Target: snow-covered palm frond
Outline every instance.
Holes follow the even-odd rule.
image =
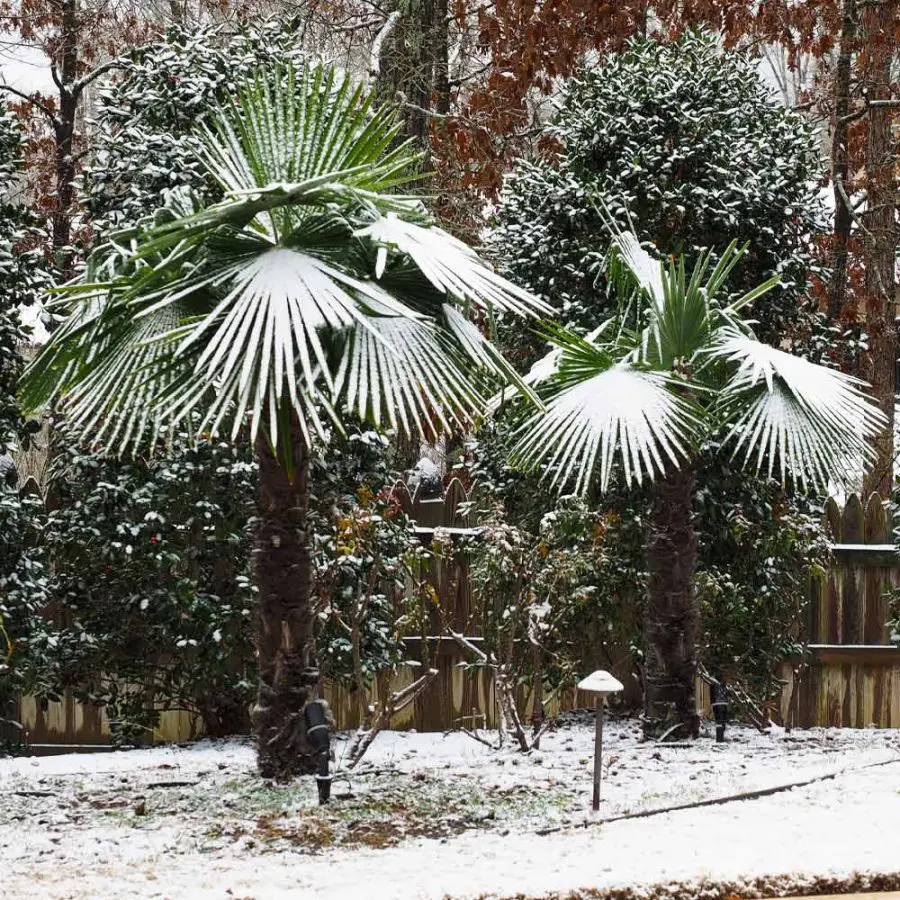
[[[300,67],[279,62],[239,86],[234,98],[226,100],[213,118],[211,126],[202,128],[200,157],[227,194],[236,195],[271,184],[307,181],[328,172],[354,171],[353,182],[360,188],[383,191],[414,178],[415,154],[411,154],[409,141],[390,149],[400,132],[400,123],[390,109],[374,107],[375,97],[347,73],[323,64],[309,61]]]
[[[623,263],[627,266],[636,282],[651,298],[661,302],[664,296],[662,264],[648,253],[641,245],[635,234],[629,231],[614,233],[613,243]]]
[[[542,404],[529,385],[491,342],[484,337],[477,327],[452,305],[443,303],[442,308],[445,327],[453,337],[464,355],[477,367],[494,376],[498,381],[508,383],[511,391],[515,391],[541,409]]]
[[[599,469],[601,491],[606,489],[617,457],[621,460],[627,483],[666,472],[667,464],[678,465],[683,461],[696,426],[696,420],[689,404],[674,392],[667,376],[661,373],[638,369],[626,363],[617,363],[588,377],[577,379],[546,402],[546,413],[533,416],[520,430],[512,461],[528,467],[544,466],[558,490],[574,479],[576,492],[584,493]]]
[[[860,462],[872,456],[869,439],[885,427],[885,417],[862,391],[863,382],[837,371],[828,369],[759,342],[731,329],[723,329],[721,338],[710,351],[710,356],[736,367],[719,398],[718,411],[731,425],[729,438],[735,442],[734,454],[743,453],[746,465],[755,460],[755,469],[760,470],[766,460],[770,476],[777,469],[783,480],[789,473],[803,482],[826,486],[829,481],[850,478]]]
[[[436,226],[425,227],[390,213],[356,231],[357,236],[367,239],[388,250],[392,249],[409,257],[437,290],[483,309],[498,309],[522,315],[552,314],[552,309],[537,297],[502,277],[485,264],[470,247]],[[383,268],[383,260],[378,267]]]
[[[465,365],[465,358],[432,322],[408,317],[372,317],[365,328],[356,328],[349,336],[336,377],[335,403],[377,426],[389,425],[408,434],[414,432],[426,440],[434,440],[436,435],[454,426],[464,428],[473,424],[484,412],[486,401],[470,368]]]
[[[367,312],[373,306],[377,314],[416,320],[419,315],[373,284],[364,282],[328,263],[301,250],[277,246],[222,266],[229,280],[218,279],[215,269],[208,277],[223,284],[227,292],[208,314],[182,326],[176,357],[197,349],[192,373],[197,388],[204,384],[217,395],[212,405],[218,410],[211,423],[214,431],[226,416],[233,419],[232,431],[236,434],[246,412],[250,415],[251,437],[255,437],[266,407],[280,406],[285,396],[307,432],[308,398],[328,399],[334,390],[329,357],[323,335],[354,329],[371,330],[375,339],[379,339],[378,319]],[[201,390],[179,391],[175,400],[161,396],[157,401],[166,405],[165,416],[181,422],[198,402],[208,403],[207,395]]]
[[[106,338],[96,343],[84,377],[77,380],[65,397],[62,407],[67,419],[67,428],[75,435],[92,435],[94,440],[113,446],[139,444],[151,435],[154,440],[167,430],[157,418],[154,408],[154,400],[184,373],[171,363],[171,333],[179,326],[181,309],[175,304],[142,318],[123,315],[114,326],[105,328]]]

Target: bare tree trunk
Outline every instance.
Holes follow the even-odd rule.
[[[699,732],[699,719],[696,708],[697,644],[699,629],[699,606],[694,584],[698,539],[693,525],[694,469],[687,461],[680,469],[671,471],[656,483],[647,558],[649,574],[648,600],[645,617],[646,656],[645,735],[655,737],[680,722],[683,737],[696,737]]]
[[[897,241],[895,226],[897,185],[896,168],[896,148],[891,129],[892,109],[888,104],[891,99],[891,71],[895,53],[894,33],[898,0],[884,0],[867,8],[863,21],[866,50],[865,62],[861,72],[869,105],[866,153],[867,207],[864,219],[866,314],[866,330],[869,336],[869,348],[865,358],[864,377],[870,382],[875,399],[887,418],[887,425],[872,441],[875,456],[864,482],[864,494],[876,491],[884,498],[889,498],[893,485],[893,437],[897,349],[895,317],[895,272]]]
[[[432,89],[436,111],[440,114],[444,115],[450,112],[449,54],[449,24],[450,16],[448,0],[434,0],[434,8],[431,41],[431,51],[433,71],[433,85]]]
[[[850,92],[852,60],[857,33],[856,0],[844,0],[842,25],[835,77],[835,91],[834,114],[831,154],[832,181],[835,203],[835,215],[832,248],[832,269],[828,293],[828,317],[832,322],[839,317],[845,305],[847,296],[849,247],[852,225],[852,213],[849,207],[849,136]]]
[[[426,154],[422,169],[429,172],[431,166],[431,127],[433,123],[432,111],[444,116],[450,109],[449,58],[449,0],[393,0],[391,16],[399,16],[384,42],[378,49],[377,88],[386,100],[399,103],[403,112],[405,123],[403,138],[415,138]]]
[[[264,437],[257,438],[256,449],[259,461],[259,523],[256,541],[254,568],[259,595],[258,667],[259,673],[258,700],[253,712],[254,733],[258,743],[258,765],[261,776],[283,780],[318,771],[315,750],[307,741],[304,707],[313,698],[319,676],[315,655],[313,611],[311,601],[311,560],[307,516],[309,492],[309,456],[298,422],[294,419],[291,430],[291,448],[294,472],[292,480]]]
[[[71,220],[74,201],[74,180],[76,172],[74,152],[74,137],[79,96],[75,86],[78,75],[78,45],[79,29],[77,0],[61,0],[60,51],[58,69],[53,69],[59,92],[59,109],[54,125],[55,151],[55,181],[56,199],[52,222],[52,243],[56,264],[63,275],[67,274],[70,263],[70,254],[67,249],[71,240]]]

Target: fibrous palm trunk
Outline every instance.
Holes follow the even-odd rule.
[[[698,541],[693,522],[694,469],[685,462],[680,469],[671,471],[655,485],[648,551],[649,588],[645,620],[645,636],[647,647],[645,677],[645,736],[656,737],[680,724],[673,734],[682,737],[696,737],[699,730],[699,719],[696,708],[697,642],[699,630],[699,606],[694,585]]]
[[[297,775],[315,773],[317,769],[316,753],[307,740],[304,707],[313,697],[318,681],[314,641],[314,617],[310,602],[312,571],[307,516],[309,489],[309,455],[297,422],[292,426],[292,470],[290,474],[264,438],[257,440],[259,467],[259,522],[256,540],[254,568],[258,590],[258,661],[259,675],[258,700],[253,712],[254,733],[258,743],[258,768],[263,777],[287,780]]]

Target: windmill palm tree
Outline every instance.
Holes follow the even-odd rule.
[[[699,726],[695,695],[699,606],[694,584],[698,540],[692,522],[696,459],[705,440],[725,433],[725,443],[755,471],[794,480],[801,486],[820,486],[854,477],[871,453],[867,440],[883,426],[881,413],[862,392],[863,382],[758,342],[740,312],[777,283],[776,277],[732,303],[723,298],[723,285],[744,252],[733,243],[714,268],[708,254],[701,256],[689,276],[683,259],[664,264],[653,259],[629,232],[615,236],[613,257],[623,300],[622,313],[584,338],[558,328],[547,333],[554,348],[525,379],[543,386],[547,410],[531,415],[518,434],[513,459],[519,466],[545,466],[545,474],[560,488],[573,483],[580,493],[596,480],[605,491],[616,463],[621,463],[626,483],[654,480],[654,496],[647,549],[649,580],[645,624],[646,643],[645,730],[656,735],[677,725],[685,736],[696,736]]]
[[[222,201],[197,209],[187,195],[174,196],[152,224],[117,234],[90,258],[85,275],[57,300],[68,316],[23,378],[23,400],[33,409],[61,397],[68,427],[76,436],[124,451],[170,439],[176,429],[252,440],[259,463],[259,503],[254,572],[259,608],[259,691],[254,716],[260,774],[283,779],[317,769],[303,714],[318,685],[310,594],[310,544],[307,520],[310,454],[331,447],[348,415],[431,439],[443,430],[477,421],[497,380],[521,382],[472,321],[472,312],[489,322],[496,313],[535,315],[545,310],[540,301],[496,275],[467,247],[434,225],[417,199],[400,195],[396,188],[414,178],[419,160],[408,144],[398,144],[399,123],[390,109],[375,108],[365,89],[327,65],[274,68],[241,85],[199,132],[197,152],[207,177],[222,190]]]

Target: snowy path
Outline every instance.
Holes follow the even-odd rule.
[[[537,794],[556,784],[574,788],[574,801],[549,820],[565,827],[561,832],[538,837],[533,831],[549,818],[547,811],[441,839],[416,837],[382,849],[349,846],[312,853],[295,845],[265,847],[251,835],[231,842],[206,844],[198,840],[197,822],[185,814],[136,819],[129,809],[106,811],[103,821],[83,815],[76,825],[59,795],[44,818],[0,816],[0,896],[14,898],[170,898],[174,900],[317,898],[391,900],[409,898],[540,896],[555,892],[699,881],[732,882],[761,877],[787,891],[829,877],[900,872],[900,734],[888,732],[805,732],[768,738],[742,731],[725,749],[703,740],[690,749],[655,752],[640,747],[625,726],[612,736],[604,815],[769,786],[882,761],[890,763],[760,799],[578,829],[590,788],[580,753],[589,747],[590,729],[585,726],[558,732],[537,761],[489,753],[455,735],[387,735],[373,753],[375,765],[396,767],[416,782],[445,784],[446,778],[482,794],[525,783]],[[58,791],[64,794],[104,787],[103,779],[124,783],[155,801],[153,785],[164,779],[194,781],[216,801],[232,789],[236,772],[249,779],[252,754],[246,745],[222,744],[188,751],[164,749],[87,757],[0,761],[0,786],[11,810],[16,791]],[[230,815],[227,807],[203,807],[205,818]],[[22,798],[25,803],[49,803],[48,798]]]

